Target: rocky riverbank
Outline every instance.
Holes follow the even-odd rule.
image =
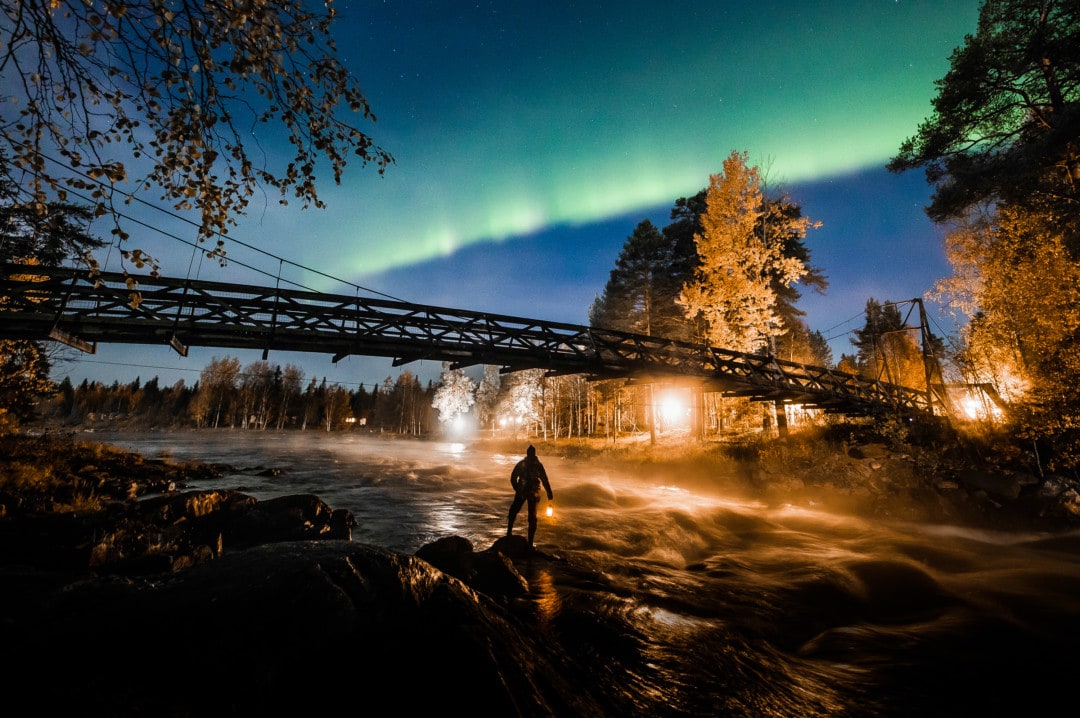
[[[64,435],[0,439],[0,624],[15,665],[2,674],[7,696],[33,696],[39,710],[73,711],[81,715],[234,716],[303,711],[389,709],[408,714],[452,708],[505,716],[660,714],[626,703],[628,696],[603,694],[588,678],[594,667],[588,640],[571,650],[547,637],[536,623],[533,578],[583,570],[528,548],[519,536],[479,548],[458,537],[448,536],[408,556],[350,541],[355,519],[311,494],[259,501],[236,491],[187,489],[188,481],[212,479],[226,467],[151,459]],[[1075,483],[1061,476],[1040,477],[991,457],[906,446],[899,448],[867,436],[837,442],[821,436],[774,441],[673,447],[639,442],[616,447],[580,442],[536,442],[541,452],[641,466],[683,478],[710,461],[738,479],[740,491],[772,503],[820,505],[880,518],[940,521],[986,528],[1048,532],[1077,528],[1080,500]],[[606,627],[591,623],[574,627],[604,640]],[[577,583],[601,584],[603,576],[578,577]],[[506,448],[519,454],[520,440]]]

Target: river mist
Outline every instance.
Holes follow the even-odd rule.
[[[540,622],[594,661],[595,680],[620,697],[611,714],[771,716],[927,716],[1048,715],[1060,701],[1072,701],[1071,685],[1080,667],[1080,534],[997,531],[937,523],[874,520],[806,505],[762,502],[739,490],[742,480],[710,465],[676,471],[541,455],[554,488],[553,517],[540,516],[536,548],[554,561],[526,569]],[[233,468],[205,488],[233,488],[260,499],[309,492],[356,515],[353,540],[407,553],[445,536],[462,536],[483,551],[505,532],[512,466],[525,452],[506,454],[464,443],[394,440],[354,434],[221,432],[94,434],[96,440],[155,456],[220,463]],[[521,512],[514,531],[524,536],[527,521]]]

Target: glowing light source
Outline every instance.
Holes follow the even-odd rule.
[[[670,425],[684,424],[688,422],[689,414],[689,408],[683,396],[682,392],[675,390],[671,390],[663,393],[659,398],[658,405],[659,415],[662,422],[666,425]]]
[[[548,517],[552,517],[553,515],[553,507],[549,504],[546,509],[546,516]]]
[[[963,413],[968,419],[975,420],[987,420],[996,421],[1002,419],[1003,413],[999,407],[984,398],[978,397],[969,392],[960,401],[960,406]]]

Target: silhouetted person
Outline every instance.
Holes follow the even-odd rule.
[[[528,543],[532,547],[537,524],[537,508],[541,495],[541,484],[546,491],[548,500],[553,500],[553,495],[545,468],[536,455],[535,447],[531,445],[527,448],[526,457],[517,463],[511,473],[510,482],[515,491],[515,496],[509,510],[508,518],[507,537],[511,536],[516,517],[522,505],[528,503]]]

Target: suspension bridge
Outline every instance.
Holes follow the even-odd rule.
[[[447,362],[456,369],[479,364],[499,366],[503,372],[540,368],[551,374],[582,374],[593,380],[624,379],[645,383],[680,379],[697,381],[705,390],[762,401],[805,406],[853,416],[890,412],[906,416],[945,413],[944,390],[935,391],[928,368],[926,391],[826,368],[688,342],[579,325],[357,296],[189,279],[4,263],[0,268],[0,339],[55,340],[93,354],[98,343],[168,344],[185,357],[190,346],[262,350],[264,359],[271,350],[332,354],[334,363],[349,355],[389,357],[396,367],[419,360]]]

